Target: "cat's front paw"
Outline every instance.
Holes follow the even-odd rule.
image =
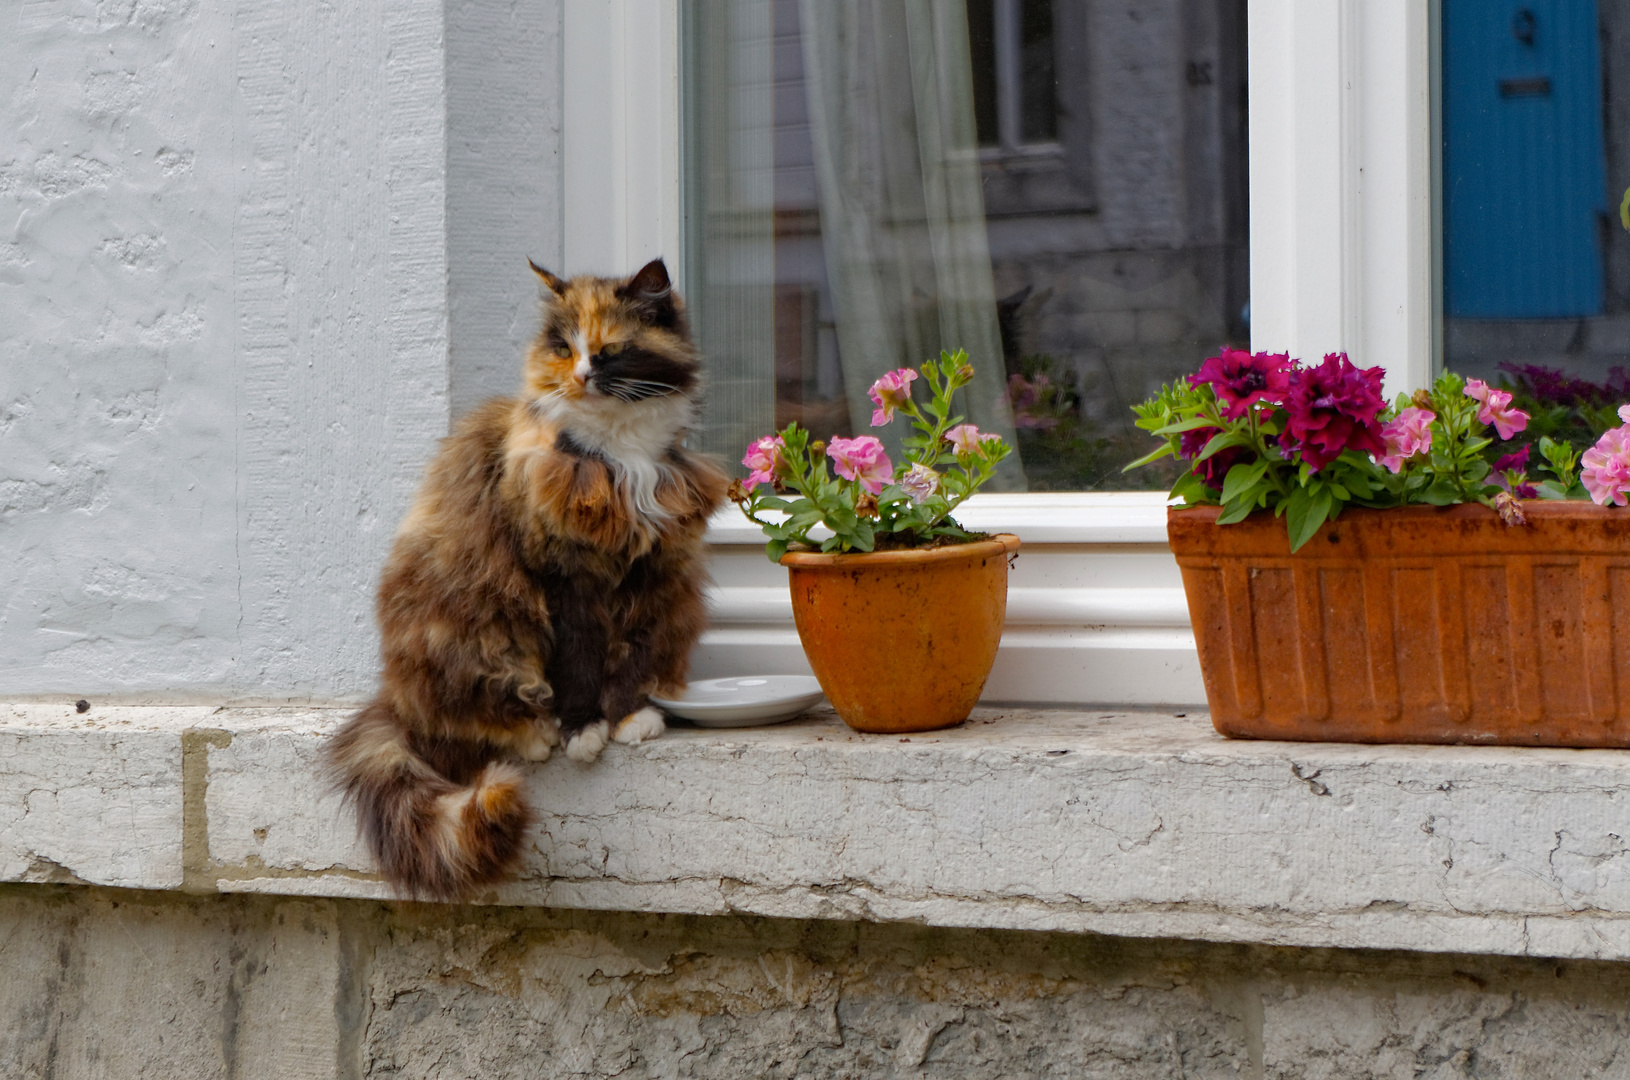
[[[651,706],[646,706],[624,717],[617,725],[613,738],[618,744],[635,745],[661,736],[666,730],[662,714],[659,710]]]
[[[605,720],[599,720],[566,738],[566,756],[572,760],[582,763],[592,763],[598,758],[608,742],[610,730],[609,725]]]
[[[515,751],[524,759],[535,762],[545,762],[551,757],[553,748],[560,743],[559,722],[552,718],[534,720],[523,730],[516,742]]]

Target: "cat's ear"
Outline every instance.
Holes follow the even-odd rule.
[[[563,296],[566,288],[566,282],[549,271],[539,266],[529,258],[528,263],[532,270],[549,288],[556,296]]]
[[[652,322],[664,326],[672,324],[675,313],[671,281],[663,259],[659,257],[649,262],[628,280],[616,289],[617,295],[630,301],[645,312]]]

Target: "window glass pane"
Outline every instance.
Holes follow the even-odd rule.
[[[1248,340],[1244,0],[1179,0],[1159,5],[1103,5],[1055,0],[686,0],[684,11],[687,233],[685,283],[710,375],[708,410],[699,437],[708,448],[736,460],[752,438],[795,420],[821,437],[871,432],[868,387],[888,369],[917,365],[942,349],[965,348],[980,375],[960,405],[972,422],[1015,439],[1019,451],[996,487],[1017,490],[1148,488],[1170,483],[1157,469],[1122,475],[1121,466],[1153,445],[1131,425],[1130,406],[1227,344]],[[897,448],[899,424],[875,431]]]
[[[993,0],[967,0],[968,31],[977,141],[980,146],[997,146],[1000,141],[998,126],[996,52],[994,13],[995,5]]]
[[[1052,142],[1057,139],[1055,47],[1052,0],[1018,0],[1019,26],[1019,48],[1021,140],[1028,143]]]
[[[1444,361],[1453,371],[1534,391],[1548,404],[1619,404],[1630,397],[1630,237],[1618,217],[1630,170],[1630,4],[1589,0],[1442,0],[1442,116]]]

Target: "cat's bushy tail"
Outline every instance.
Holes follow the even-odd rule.
[[[467,786],[456,784],[440,773],[412,747],[406,726],[386,702],[376,699],[348,720],[328,746],[329,764],[357,812],[361,831],[385,878],[409,897],[448,900],[466,898],[474,889],[501,879],[519,855],[522,838],[532,816],[521,794],[521,773],[514,765],[499,761],[488,762]]]

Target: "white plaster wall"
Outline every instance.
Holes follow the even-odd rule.
[[[561,0],[448,0],[446,12],[448,87],[448,242],[452,412],[455,417],[489,396],[514,393],[519,382],[519,356],[537,331],[538,281],[525,264],[528,258],[563,273],[561,190]]]
[[[347,698],[366,693],[374,678],[373,580],[424,461],[459,404],[509,386],[499,374],[529,331],[536,291],[520,257],[558,253],[558,185],[549,174],[558,140],[558,10],[551,4],[378,0],[316,6],[269,0],[25,0],[0,6],[0,569],[0,685],[9,695],[60,694],[156,699]]]

